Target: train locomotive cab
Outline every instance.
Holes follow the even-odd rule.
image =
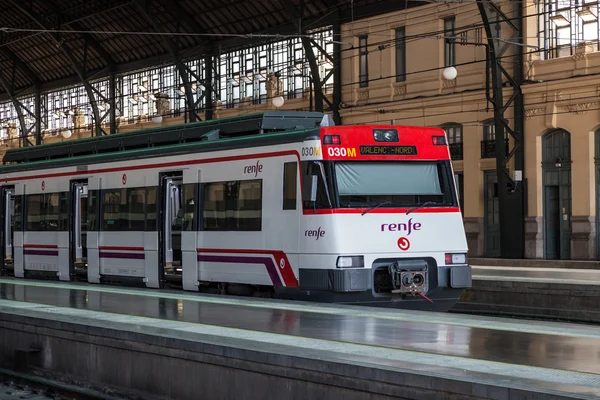
[[[471,270],[467,262],[467,246],[445,131],[433,128],[386,126],[340,126],[322,128],[319,139],[305,142],[302,151],[302,212],[299,272],[299,286],[294,296],[340,302],[376,304],[385,306],[447,310],[454,305],[464,290],[471,286]],[[282,296],[296,290],[281,288]]]

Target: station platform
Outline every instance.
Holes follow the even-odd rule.
[[[527,268],[549,268],[572,269],[596,269],[600,270],[600,260],[559,260],[537,259],[511,259],[487,258],[469,257],[469,263],[474,266],[487,266]]]
[[[600,297],[600,269],[580,269],[552,267],[548,262],[545,267],[539,266],[506,266],[496,265],[492,266],[472,265],[472,288],[466,291],[452,311],[457,312],[504,316],[551,319],[577,322],[600,323],[600,311],[598,304]]]
[[[21,369],[65,375],[79,380],[113,388],[116,392],[139,395],[143,398],[197,399],[200,393],[207,398],[265,399],[278,398],[295,399],[318,398],[363,399],[590,399],[600,397],[600,327],[532,321],[525,324],[518,320],[462,315],[284,301],[70,283],[47,282],[0,278],[0,366],[6,368],[20,360]]]

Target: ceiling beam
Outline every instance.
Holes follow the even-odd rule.
[[[56,36],[51,33],[51,28],[42,19],[39,15],[23,5],[17,0],[8,0],[15,8],[19,9],[43,29],[47,31],[46,33],[56,44],[70,62],[73,69],[78,76],[86,91],[92,111],[95,125],[95,135],[107,134],[102,127],[102,122],[108,113],[101,116],[94,92],[96,91],[94,87],[90,84],[89,78],[86,74],[86,65],[87,47],[90,43],[86,40],[84,54],[84,60],[79,64],[70,47],[66,45],[65,41]]]
[[[87,30],[78,22],[69,22],[64,24],[65,25],[70,27],[74,30],[79,32],[73,34],[82,38],[103,60],[107,66],[113,66],[115,63],[112,57],[105,48],[101,46],[91,34],[87,33],[78,33]],[[36,0],[36,3],[46,8],[52,8],[57,15],[63,14],[68,15],[64,10],[59,8],[52,0]],[[29,11],[25,11],[26,14],[39,25],[45,29],[46,29],[47,24],[42,21],[40,17],[32,15],[33,13]],[[21,11],[25,8],[21,7]]]
[[[27,77],[32,81],[32,84],[35,84],[39,82],[39,78],[36,73],[34,73],[28,65],[24,62],[13,52],[7,48],[0,46],[0,53],[13,62],[14,65]]]
[[[177,45],[169,38],[165,36],[161,36],[164,46],[170,53],[179,73],[184,87],[187,107],[187,113],[189,116],[189,121],[194,122],[201,119],[200,118],[196,111],[196,104],[193,98],[193,95],[189,77],[192,73],[189,69],[183,62],[179,54]],[[152,10],[152,0],[136,0],[135,4],[140,11],[150,23],[156,32],[162,33],[166,33],[154,14]]]

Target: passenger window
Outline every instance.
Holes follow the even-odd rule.
[[[22,231],[22,201],[23,197],[19,195],[15,195],[14,200],[14,231]]]
[[[296,210],[297,194],[297,162],[290,162],[284,163],[283,180],[283,210]]]
[[[328,176],[326,167],[322,162],[310,161],[306,161],[302,163],[303,175],[303,188],[302,192],[303,208],[308,210],[313,209],[328,209],[332,207],[332,200],[330,187],[325,180]],[[313,199],[313,193],[315,196]]]
[[[198,184],[185,184],[183,189],[184,193],[183,216],[183,224],[182,231],[194,231],[197,229],[195,224],[195,220],[197,199]]]
[[[246,181],[236,181],[208,183],[204,185],[204,190],[203,213],[202,222],[203,230],[212,231],[260,231],[262,226],[262,180],[250,180]]]
[[[35,194],[26,196],[27,206],[27,231],[58,231],[59,211],[59,193],[50,193],[48,194]]]
[[[27,206],[27,231],[41,231],[42,207],[42,195],[35,194],[31,194],[26,196]]]
[[[146,214],[145,216],[146,193],[145,188],[127,188],[127,202],[121,205],[122,230],[133,231],[145,231],[145,226]]]
[[[157,207],[156,203],[157,193],[157,187],[146,187],[146,231],[157,231]]]
[[[97,214],[98,210],[97,210],[99,190],[88,190],[88,218],[87,231],[94,231],[98,230],[97,219]]]
[[[59,202],[59,231],[69,231],[69,201],[68,203],[69,196],[69,192],[63,192],[59,193]]]
[[[104,191],[103,196],[103,202],[102,206],[103,212],[103,231],[117,231],[121,230],[121,216],[120,212],[121,202],[121,190],[111,190],[109,191]]]

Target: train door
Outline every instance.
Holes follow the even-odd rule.
[[[2,258],[4,261],[2,269],[4,273],[11,273],[14,269],[14,232],[15,194],[14,187],[2,187],[1,193],[2,195],[2,220],[1,218],[2,225],[0,229],[0,236],[2,243]]]
[[[181,284],[182,276],[182,225],[184,208],[183,207],[183,176],[181,171],[161,174],[161,195],[162,199],[161,216],[161,224],[159,232],[160,260],[161,261],[160,268],[163,282],[167,281],[179,285]]]
[[[71,181],[71,202],[70,206],[71,210],[70,231],[70,258],[72,274],[85,279],[87,278],[87,247],[88,215],[88,183],[86,179],[81,181]]]

